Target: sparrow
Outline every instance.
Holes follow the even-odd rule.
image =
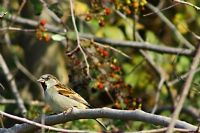
[[[65,85],[60,83],[58,79],[54,76],[50,74],[47,74],[43,75],[37,80],[42,86],[44,90],[45,99],[48,105],[52,108],[55,113],[60,113],[66,111],[70,108],[72,107],[76,107],[80,109],[89,109],[93,107],[88,103],[88,102],[72,89],[69,87]],[[102,122],[101,123],[98,119],[94,119],[104,128],[107,132],[107,129]]]

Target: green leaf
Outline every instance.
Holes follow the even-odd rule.
[[[189,58],[185,57],[186,56],[181,56],[179,60],[179,61],[176,66],[176,70],[180,73],[182,73],[188,71],[190,65],[190,61]]]
[[[43,7],[42,2],[41,4],[40,0],[31,0],[31,4],[32,3],[34,7],[34,11],[35,15],[40,15],[42,11]]]
[[[48,8],[57,15],[57,17],[61,18],[63,16],[63,12],[61,6],[60,7],[59,3],[55,3],[53,4]]]
[[[76,33],[73,31],[70,31],[66,32],[66,35],[68,39],[73,40],[77,40]]]
[[[148,42],[153,43],[158,43],[158,40],[155,34],[151,31],[147,31],[146,34],[146,36],[148,40]]]
[[[123,33],[119,27],[109,26],[105,26],[103,27],[97,32],[97,36],[102,36],[102,35],[106,37],[107,38],[118,40],[124,40],[124,38],[125,38]]]
[[[54,41],[59,41],[66,40],[66,37],[62,35],[58,34],[56,34],[51,37]]]

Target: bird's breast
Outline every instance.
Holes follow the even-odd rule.
[[[87,107],[87,106],[75,100],[60,94],[58,92],[51,89],[47,89],[45,92],[45,98],[48,105],[51,106],[52,109],[57,113],[65,111],[69,108],[72,107],[76,107],[82,109],[86,109]]]

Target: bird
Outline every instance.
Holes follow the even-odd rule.
[[[55,113],[60,113],[66,111],[71,108],[74,107],[76,107],[80,109],[89,109],[93,108],[87,101],[72,89],[69,87],[61,83],[60,82],[56,77],[50,74],[44,74],[37,80],[42,86],[44,90],[45,99],[48,105],[52,108]],[[97,119],[93,119],[96,120],[107,132],[107,129],[104,124]]]

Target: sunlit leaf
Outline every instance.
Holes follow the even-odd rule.
[[[61,41],[66,39],[66,37],[62,35],[58,34],[55,34],[54,36],[53,34],[51,38],[55,41]]]

